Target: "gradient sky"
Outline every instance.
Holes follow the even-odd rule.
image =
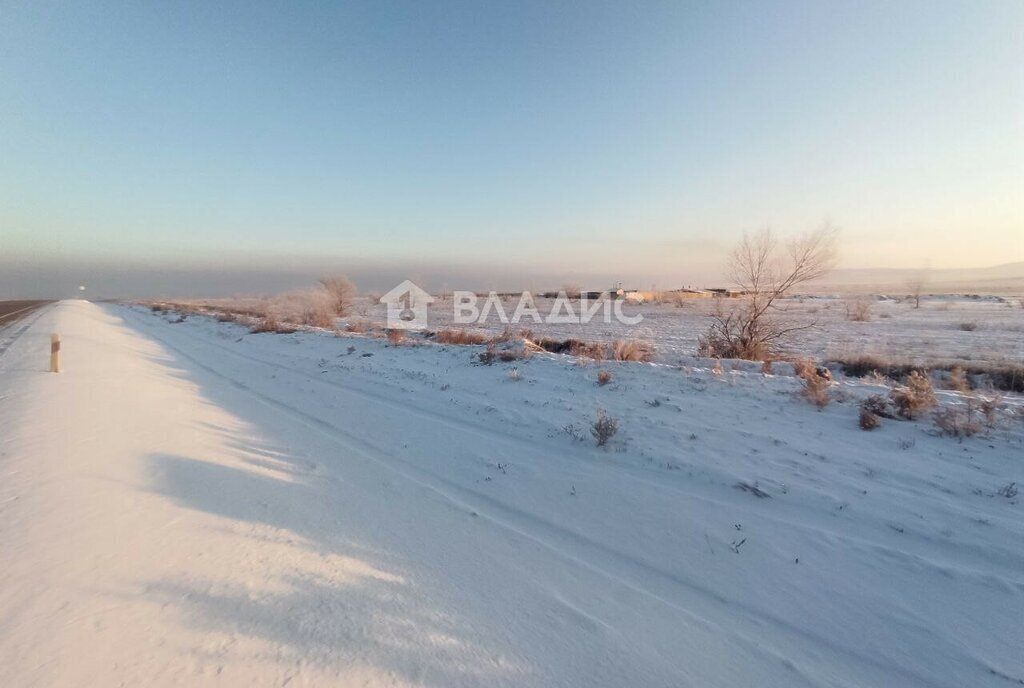
[[[842,228],[842,267],[975,267],[1024,260],[1024,2],[495,2],[69,3],[0,1],[0,258],[26,266],[89,262],[182,267],[322,265],[331,261],[517,267],[527,274],[625,275],[672,284],[723,260],[726,249],[745,230],[805,231],[828,219]]]

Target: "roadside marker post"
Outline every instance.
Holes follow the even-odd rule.
[[[55,333],[51,335],[50,372],[56,373],[60,372],[60,335]]]

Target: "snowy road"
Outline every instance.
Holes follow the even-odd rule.
[[[869,434],[854,429],[848,406],[819,413],[793,401],[787,379],[687,380],[650,366],[621,366],[610,389],[596,388],[589,371],[552,359],[523,363],[524,380],[510,381],[503,367],[469,366],[466,351],[386,346],[379,340],[300,335],[249,335],[239,327],[196,318],[176,325],[141,309],[65,301],[39,311],[0,361],[0,686],[366,686],[1007,686],[1024,680],[1024,520],[1019,502],[994,496],[994,489],[1021,476],[1024,458],[1019,427],[966,445],[934,437],[911,424]],[[621,419],[624,435],[608,452],[571,439],[561,428],[590,418],[598,403]],[[45,374],[50,331],[63,335],[64,373]],[[756,481],[773,496],[762,500],[734,487],[738,480]]]

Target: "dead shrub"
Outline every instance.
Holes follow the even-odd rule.
[[[609,384],[612,380],[614,376],[610,371],[606,370],[602,370],[598,372],[597,379],[597,385],[603,386]]]
[[[653,345],[648,342],[616,340],[613,344],[611,349],[614,360],[621,361],[648,362],[652,360],[655,351]]]
[[[850,300],[845,303],[845,309],[847,320],[855,322],[865,322],[870,321],[872,312],[874,305],[874,301],[869,298],[859,298]]]
[[[861,409],[879,417],[892,419],[896,417],[890,402],[885,396],[878,394],[874,394],[864,399],[861,403]]]
[[[773,363],[771,359],[767,359],[762,362],[761,372],[765,375],[771,375],[773,372]]]
[[[861,407],[859,414],[859,427],[864,430],[869,431],[876,429],[881,426],[881,420],[879,416],[863,407]]]
[[[616,420],[606,415],[603,410],[598,409],[597,418],[591,426],[591,433],[595,440],[598,447],[605,446],[610,439],[618,432],[618,425]]]
[[[394,347],[402,345],[406,339],[406,331],[403,329],[392,328],[387,330],[387,339],[390,345]]]
[[[759,342],[745,342],[718,329],[714,324],[707,333],[698,337],[698,355],[703,357],[714,358],[757,360],[765,358],[769,352],[769,348]]]
[[[321,278],[320,283],[329,296],[330,303],[330,307],[336,315],[343,316],[349,312],[354,301],[357,291],[355,284],[344,275]]]
[[[933,386],[928,376],[916,370],[911,372],[906,381],[905,386],[896,389],[891,392],[890,397],[896,409],[897,414],[905,419],[912,420],[918,417],[922,411],[936,406],[937,402]]]
[[[970,437],[981,431],[980,424],[973,420],[971,405],[966,408],[947,407],[934,412],[933,421],[942,435],[959,438]]]
[[[816,406],[817,408],[822,409],[829,404],[831,400],[828,392],[829,384],[827,378],[814,374],[805,379],[802,391],[803,397]]]

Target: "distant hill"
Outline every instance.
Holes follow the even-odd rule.
[[[842,291],[907,291],[907,283],[923,274],[925,282],[924,291],[929,293],[948,292],[1024,293],[1024,262],[1016,262],[983,268],[955,269],[912,269],[890,268],[836,269],[821,279],[808,285],[807,291],[820,291],[832,288]]]

